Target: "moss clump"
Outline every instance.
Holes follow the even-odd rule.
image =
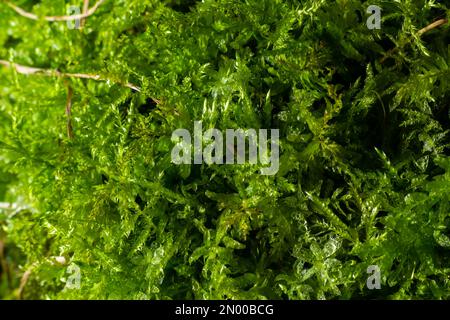
[[[0,242],[6,249],[0,257],[0,297],[13,298],[241,299],[450,298],[450,219],[449,96],[450,58],[448,24],[418,32],[429,24],[448,15],[450,9],[436,1],[370,2],[383,8],[381,30],[366,28],[367,1],[221,0],[189,1],[128,0],[104,1],[84,22],[82,29],[68,29],[66,22],[50,22],[44,17],[64,15],[69,4],[62,0],[22,1],[13,3],[36,15],[36,20],[22,16],[6,0],[0,3],[0,201],[17,203],[22,209],[0,209]],[[170,157],[172,132],[180,127],[192,130],[195,120],[210,128],[275,128],[280,130],[280,171],[274,176],[259,175],[259,165],[173,165]],[[381,290],[370,290],[366,287],[367,267],[377,264],[381,271]],[[81,270],[80,289],[64,289],[68,266],[77,265]],[[27,276],[19,290],[19,279]]]

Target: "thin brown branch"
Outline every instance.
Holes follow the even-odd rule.
[[[448,19],[440,19],[436,21],[419,30],[417,33],[419,37],[423,35],[429,31],[448,23]],[[395,47],[387,52],[380,61],[380,63],[383,63],[400,49],[399,47]]]
[[[89,9],[89,0],[83,0],[83,14],[87,14]],[[87,18],[85,18],[80,21],[81,25],[81,27],[84,27]]]
[[[125,83],[113,81],[110,79],[102,77],[96,74],[72,73],[64,73],[57,70],[38,68],[26,66],[14,63],[4,60],[0,60],[0,64],[6,67],[15,69],[18,73],[26,75],[39,75],[51,77],[69,78],[90,79],[97,81],[101,81],[114,82],[118,84],[131,89],[135,91],[140,92],[141,88],[131,83]]]
[[[28,281],[32,271],[32,268],[30,268],[24,273],[20,281],[20,285],[18,291],[18,296],[19,300],[23,298],[23,293],[26,285]]]
[[[1,277],[1,273],[4,272],[6,276],[7,282],[10,289],[12,288],[12,278],[7,261],[5,257],[5,245],[4,241],[0,240],[0,279]]]
[[[400,49],[398,47],[394,47],[396,48],[391,49],[381,58],[380,63],[382,64],[395,53]]]
[[[41,18],[45,20],[52,22],[59,21],[63,21],[80,20],[85,19],[90,16],[94,14],[100,6],[106,0],[100,0],[95,3],[93,7],[89,8],[85,13],[79,14],[67,16],[45,16]],[[20,15],[29,19],[35,20],[39,20],[40,18],[38,15],[28,12],[17,6],[8,1],[5,1],[6,4]]]
[[[74,135],[73,134],[72,120],[71,116],[72,102],[73,91],[70,85],[67,85],[68,91],[66,103],[66,108],[65,112],[67,117],[67,134],[69,139],[73,139]]]
[[[449,22],[448,21],[447,19],[441,19],[432,23],[418,31],[417,34],[420,36],[429,31],[436,28],[441,26]]]

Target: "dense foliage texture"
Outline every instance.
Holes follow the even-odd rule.
[[[0,1],[0,168],[0,201],[16,205],[0,209],[0,298],[183,299],[318,299],[403,298],[450,299],[450,172],[449,141],[450,55],[448,24],[417,32],[438,19],[446,19],[450,11],[446,1],[420,0],[381,1],[341,0],[105,0],[79,29],[69,29],[65,21],[49,22],[43,17],[65,15],[68,5],[83,6],[82,1],[42,0],[16,0],[13,4],[37,16],[37,20],[19,14],[7,1]],[[206,128],[278,128],[280,132],[280,171],[274,176],[259,175],[259,165],[173,165],[170,157],[172,132],[178,128],[192,129],[195,120],[201,120]],[[369,30],[366,25],[369,4],[382,7],[382,29]],[[366,287],[367,267],[378,264],[381,271],[381,290],[370,290]],[[71,264],[81,268],[80,289],[64,288]],[[87,79],[66,74],[97,75]]]

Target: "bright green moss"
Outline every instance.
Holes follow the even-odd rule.
[[[336,1],[226,0],[184,1],[131,0],[105,1],[80,30],[69,30],[65,22],[46,22],[42,17],[66,14],[66,1],[17,1],[13,3],[41,17],[38,22],[21,16],[1,1],[0,6],[0,60],[67,73],[97,74],[106,81],[21,73],[0,65],[0,200],[30,207],[19,210],[0,209],[0,243],[7,247],[0,265],[0,298],[18,298],[20,278],[26,270],[32,271],[21,293],[22,298],[232,299],[450,298],[450,219],[449,96],[450,57],[448,26],[444,25],[419,36],[416,31],[449,14],[448,7],[435,1]],[[222,130],[229,128],[280,128],[280,170],[276,176],[262,176],[254,166],[206,165],[173,165],[170,157],[172,132],[179,127],[192,130],[194,121]],[[382,6],[382,30],[368,30],[366,22],[368,4]],[[81,269],[80,290],[63,290],[69,264]],[[367,266],[380,266],[382,290],[367,290]],[[69,90],[73,90],[70,120],[65,112]],[[127,83],[140,87],[140,92],[127,88]],[[56,257],[66,258],[61,264]]]

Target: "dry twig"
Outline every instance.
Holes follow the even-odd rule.
[[[87,13],[89,9],[89,0],[84,0],[83,3],[83,14],[87,14]],[[88,18],[85,18],[80,21],[81,28],[82,27],[84,27],[86,22],[86,19]]]
[[[81,20],[86,18],[94,14],[100,6],[106,0],[100,0],[95,3],[93,7],[89,8],[85,13],[79,14],[67,16],[45,16],[41,19],[52,22],[58,21],[62,21]],[[6,4],[20,15],[29,19],[35,20],[39,20],[40,17],[35,14],[28,12],[17,6],[8,1],[5,1]]]
[[[9,289],[10,288],[12,288],[12,277],[9,268],[8,264],[5,257],[5,246],[4,241],[0,240],[0,277],[2,271],[6,276],[7,281]]]
[[[73,139],[74,135],[73,134],[73,130],[71,116],[72,101],[73,91],[70,85],[67,85],[68,89],[68,91],[66,103],[66,108],[65,112],[67,117],[67,134],[69,139]]]
[[[420,36],[429,31],[433,29],[441,26],[449,22],[448,21],[447,19],[441,19],[432,23],[418,31],[417,34]]]
[[[21,299],[23,298],[23,292],[26,285],[28,281],[31,274],[32,269],[30,268],[24,273],[20,281],[20,285],[18,291],[18,298]]]
[[[419,37],[431,30],[441,26],[449,22],[448,21],[447,19],[440,19],[419,30],[417,33],[417,34]],[[395,47],[387,52],[380,61],[380,63],[383,63],[395,53],[399,50],[399,47]]]
[[[116,82],[110,79],[101,77],[102,76],[94,74],[74,73],[64,73],[57,70],[38,68],[26,66],[14,63],[4,60],[0,60],[0,64],[6,67],[15,69],[18,73],[26,75],[39,75],[51,77],[69,78],[90,79],[98,81]],[[131,83],[127,83],[115,82],[121,85],[125,87],[129,88],[135,91],[140,92],[141,88]]]

